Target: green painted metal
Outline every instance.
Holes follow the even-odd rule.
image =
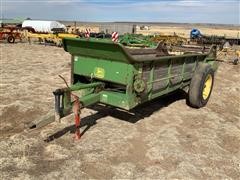
[[[97,103],[100,102],[100,93],[91,93],[93,94],[89,94],[80,98],[80,101],[84,107],[86,107]]]
[[[126,46],[133,47],[149,47],[153,48],[156,47],[159,42],[165,43],[169,45],[180,45],[187,42],[187,39],[176,35],[151,35],[133,34],[127,34],[129,33],[122,35],[119,38],[119,43],[120,43]]]
[[[180,88],[184,88],[189,85],[193,74],[199,62],[208,63],[216,70],[217,68],[217,64],[215,60],[215,48],[213,48],[207,53],[187,53],[183,55],[168,56],[134,56],[120,44],[104,40],[96,40],[90,39],[88,40],[67,38],[63,40],[64,48],[67,51],[73,56],[73,66],[72,71],[73,83],[70,88],[65,92],[64,100],[66,108],[71,106],[70,97],[67,93],[68,90],[78,96],[83,106],[88,106],[97,103],[101,103],[128,110],[133,108],[140,104],[160,96],[165,95]]]
[[[63,41],[63,46],[65,51],[69,52],[74,55],[77,55],[86,57],[90,57],[99,59],[103,59],[115,61],[125,62],[127,63],[132,60],[130,56],[126,53],[123,47],[115,43],[108,40],[90,39],[84,39],[68,38],[64,38]]]
[[[103,85],[105,84],[101,82],[96,82],[88,84],[83,84],[85,83],[76,82],[78,83],[73,84],[70,88],[71,91],[84,90],[82,89],[92,88]]]
[[[92,58],[92,57],[77,56],[73,55],[75,56],[74,61],[74,73],[80,75],[92,78],[95,78],[100,80],[103,79],[106,81],[108,81],[126,85],[128,82],[132,80],[133,76],[132,71],[133,73],[133,66],[130,64],[124,63],[117,61],[108,61],[110,60]]]
[[[141,34],[125,34],[119,37],[119,43],[120,43],[126,46],[139,47],[151,47],[153,48],[157,46],[157,42],[152,41],[152,36],[145,36]]]

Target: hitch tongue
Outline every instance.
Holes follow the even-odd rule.
[[[54,111],[52,110],[44,116],[31,122],[28,124],[27,125],[28,128],[31,129],[39,128],[47,125],[55,121],[54,115]]]

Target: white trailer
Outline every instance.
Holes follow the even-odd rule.
[[[52,33],[53,32],[52,29],[55,28],[62,28],[66,29],[66,26],[56,21],[50,21],[34,20],[27,20],[23,21],[22,25],[23,29],[25,27],[30,27],[32,28],[37,32]]]

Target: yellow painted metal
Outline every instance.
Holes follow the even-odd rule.
[[[79,37],[78,35],[65,33],[51,34],[53,33],[33,33],[29,32],[24,36],[29,39],[34,38],[41,40],[47,40],[54,43],[58,45],[59,44],[61,44],[63,38],[75,38]]]
[[[56,35],[52,34],[37,33],[29,33],[31,32],[27,33],[27,37],[30,38],[43,38],[41,39],[48,38],[53,38],[51,39],[56,38]]]
[[[104,69],[99,67],[95,67],[94,74],[95,77],[103,79],[101,78],[104,78],[105,74],[105,70]]]
[[[46,33],[33,33],[29,32],[28,34],[27,32],[27,36],[31,38],[61,38],[59,39],[68,38],[75,38],[79,37],[78,35],[65,33],[60,33],[56,34],[48,33],[44,34]]]
[[[202,94],[204,100],[206,100],[209,96],[211,91],[212,85],[212,79],[213,81],[212,76],[213,75],[209,74],[206,79],[204,86],[204,88]]]
[[[57,36],[62,39],[63,38],[75,38],[80,37],[78,35],[65,33],[59,33]]]

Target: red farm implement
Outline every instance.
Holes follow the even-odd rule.
[[[20,33],[21,28],[15,27],[2,27],[4,28],[0,28],[0,40],[7,40],[8,43],[14,43],[16,39],[22,40],[21,39],[21,31]]]

